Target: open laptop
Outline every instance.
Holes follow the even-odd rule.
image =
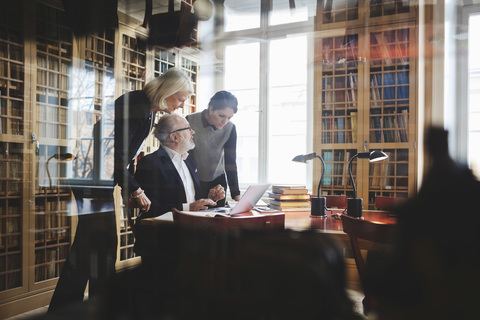
[[[270,184],[260,184],[254,185],[249,186],[243,195],[237,203],[233,208],[229,208],[223,207],[207,209],[201,211],[208,212],[220,213],[222,214],[231,215],[233,214],[247,212],[253,209],[254,207],[264,194],[267,189],[269,188]]]

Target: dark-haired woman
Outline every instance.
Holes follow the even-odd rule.
[[[236,97],[231,93],[227,91],[218,91],[211,99],[207,109],[187,116],[187,119],[195,133],[195,148],[188,153],[196,160],[202,191],[202,197],[207,197],[209,190],[219,184],[226,190],[228,185],[232,199],[238,201],[240,197],[236,159],[236,154],[237,134],[235,125],[230,121],[238,109],[238,102]],[[225,199],[217,201],[217,206],[225,206]]]

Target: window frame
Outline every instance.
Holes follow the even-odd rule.
[[[456,159],[467,164],[469,163],[469,127],[468,123],[469,115],[469,90],[470,92],[469,79],[468,52],[469,42],[468,44],[469,24],[469,18],[473,15],[480,15],[480,4],[474,4],[461,7],[459,22],[457,32],[460,34],[465,34],[465,38],[457,40],[458,50],[459,54],[457,58],[457,96],[456,121],[454,142],[452,148]]]
[[[314,29],[314,16],[309,16],[307,21],[296,22],[280,25],[269,26],[270,11],[272,4],[270,1],[262,1],[260,9],[260,27],[251,29],[230,31],[224,31],[224,27],[223,23],[216,25],[218,35],[219,33],[218,49],[225,56],[226,46],[242,43],[259,42],[260,48],[259,59],[260,73],[259,104],[258,172],[257,183],[269,183],[268,179],[269,173],[268,167],[269,159],[268,151],[269,145],[268,137],[269,131],[268,123],[269,117],[269,68],[269,41],[284,38],[290,35],[297,35],[304,34],[307,38],[307,62],[309,65],[313,64],[313,50],[314,40],[311,36]],[[313,136],[313,121],[314,107],[313,102],[314,72],[313,68],[307,68],[307,128],[306,132],[307,142],[307,150],[313,150],[313,139],[309,138]],[[307,186],[312,186],[312,175],[313,165],[310,161],[305,167],[307,173],[305,182]],[[223,76],[218,82],[218,90],[223,90],[225,80]],[[240,189],[246,189],[250,183],[240,181]],[[225,60],[222,60],[222,68],[224,69]],[[252,39],[247,41],[244,39]]]

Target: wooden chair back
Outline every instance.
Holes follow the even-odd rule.
[[[347,196],[345,195],[327,195],[325,196],[326,200],[326,207],[329,208],[338,208],[343,209],[347,207]]]
[[[136,216],[138,216],[140,210],[135,199],[129,198],[128,197],[126,210],[124,210],[128,223],[129,226],[132,231],[134,238],[135,236],[135,231],[136,233],[135,226],[135,220]]]
[[[396,207],[407,200],[407,198],[394,197],[382,196],[375,196],[375,208],[379,210],[387,210],[387,211],[395,209]]]
[[[285,213],[279,213],[255,215],[241,215],[233,217],[221,217],[199,216],[186,213],[173,208],[172,210],[174,222],[178,224],[181,228],[185,228],[205,230],[221,230],[244,229],[266,229],[271,230],[280,229],[284,229],[285,223]]]
[[[364,240],[372,242],[378,245],[379,248],[385,249],[386,246],[392,244],[394,239],[396,228],[396,224],[383,224],[352,217],[345,215],[341,215],[343,230],[349,236],[352,250],[362,287],[366,298],[363,301],[365,315],[374,308],[374,303],[369,295],[367,283],[367,267],[361,252],[359,241]]]

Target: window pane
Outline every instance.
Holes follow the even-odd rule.
[[[100,162],[101,166],[100,171],[100,179],[105,180],[113,180],[114,158],[114,102],[115,82],[113,74],[108,74],[103,77],[102,100],[102,126],[101,137],[102,141],[101,145]]]
[[[258,156],[259,122],[259,43],[246,44],[227,46],[225,50],[225,90],[231,91],[237,98],[239,103],[239,110],[232,120],[236,125],[238,138],[237,141],[237,158],[238,174],[240,183],[258,183]],[[238,63],[244,61],[249,63]]]
[[[273,0],[273,5],[271,13],[270,11],[270,16],[269,25],[279,25],[283,24],[299,22],[308,20],[308,8],[307,3],[314,1],[295,1],[295,8],[290,8],[289,4],[289,0]]]
[[[69,126],[69,145],[76,159],[72,161],[72,171],[68,174],[68,178],[79,179],[93,179],[94,159],[94,151],[93,128],[95,122],[94,111],[95,81],[95,74],[93,69],[73,69],[72,85],[73,91],[69,90],[69,104],[72,114],[71,126]]]
[[[225,0],[224,6],[225,8],[225,32],[259,28],[260,26],[260,5],[261,1],[255,0]]]
[[[270,45],[269,96],[269,132],[268,136],[269,144],[268,162],[269,182],[274,183],[306,184],[306,165],[291,162],[294,156],[306,153],[307,131],[307,84],[307,40],[304,36],[271,41]],[[294,60],[294,64],[286,63]]]
[[[478,178],[480,178],[480,149],[478,146],[478,142],[480,138],[480,106],[478,102],[480,99],[480,62],[478,58],[478,53],[480,50],[480,44],[478,40],[478,32],[480,29],[480,15],[472,15],[469,20],[469,37],[468,42],[469,46],[468,51],[469,62],[468,60],[469,72],[469,118],[469,161],[470,167]]]

